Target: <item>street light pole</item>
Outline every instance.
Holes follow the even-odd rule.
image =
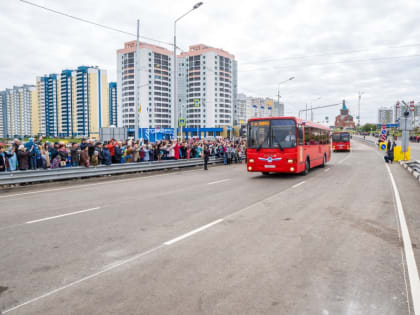
[[[277,94],[278,106],[280,106],[280,85],[287,82],[292,80],[296,78],[293,76],[294,77],[290,77],[290,78],[279,83],[278,84],[278,92]],[[284,107],[284,111],[285,113],[285,109]]]
[[[137,141],[139,138],[139,107],[140,103],[139,86],[140,82],[139,73],[139,42],[139,36],[140,24],[138,19],[137,21],[137,32],[136,43],[135,64],[135,116],[135,132],[134,141]]]
[[[177,141],[178,136],[177,127],[178,127],[177,106],[177,70],[176,49],[177,49],[176,42],[176,23],[182,18],[194,10],[200,7],[203,3],[204,2],[199,2],[192,6],[194,7],[174,21],[174,49],[173,62],[172,66],[174,70],[174,77],[173,84],[174,98],[173,105],[174,115],[173,113],[174,119],[174,128],[175,132],[174,133]]]
[[[360,106],[361,98],[364,93],[359,91],[358,96],[358,126],[360,129]]]

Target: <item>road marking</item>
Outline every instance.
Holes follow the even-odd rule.
[[[77,211],[60,215],[45,218],[29,221],[25,222],[25,224],[31,224],[45,221],[59,218],[78,214],[92,211],[100,209],[102,207],[94,207],[96,208],[92,208],[84,210]]]
[[[328,168],[323,171],[326,172],[327,172],[331,169],[329,168]]]
[[[225,179],[221,180],[213,182],[208,183],[208,185],[211,185],[221,183],[232,180],[230,179]]]
[[[337,164],[341,164],[342,163],[350,157],[352,152],[350,152],[346,157],[341,160],[337,162]]]
[[[178,237],[163,243],[165,245],[171,245],[175,243],[191,236],[197,233],[207,229],[225,220],[223,218],[214,221],[208,224],[196,229],[182,235]]]
[[[417,267],[410,237],[400,196],[398,189],[389,166],[385,164],[391,181],[394,193],[397,209],[400,227],[402,236],[407,267],[413,305],[414,314],[420,314],[420,281]]]
[[[305,181],[303,181],[299,183],[292,186],[291,188],[295,188],[305,183]]]
[[[100,271],[87,276],[63,286],[46,293],[38,297],[32,299],[8,309],[4,310],[3,313],[4,314],[8,313],[26,305],[30,304],[47,297],[66,289],[96,277],[104,273],[136,260],[142,257],[152,253],[160,249],[190,236],[201,231],[217,224],[235,215],[237,215],[260,204],[278,197],[281,194],[291,188],[289,187],[271,196],[263,199],[252,204],[228,215],[220,219],[214,221],[208,224],[174,239],[170,240],[144,252],[138,254],[132,257],[115,264],[113,264]]]
[[[44,294],[38,297],[32,299],[20,304],[6,310],[4,310],[2,314],[5,314],[15,310],[26,305],[30,304],[47,297],[66,289],[98,276],[104,273],[136,260],[144,256],[152,253],[158,250],[164,246],[163,244],[136,255],[132,257],[122,261],[119,263],[110,266],[100,271],[80,279],[58,288]]]

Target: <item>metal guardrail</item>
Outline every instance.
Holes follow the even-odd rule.
[[[407,162],[405,163],[409,169],[410,168],[411,168],[411,172],[414,171],[418,172],[419,174],[420,172],[420,161],[418,160],[416,161]]]
[[[368,144],[376,146],[377,144],[377,142],[369,139],[365,139],[362,137],[358,136],[354,136],[352,137],[358,140],[362,141]]]
[[[182,160],[166,160],[150,162],[144,162],[120,164],[113,164],[109,166],[101,165],[94,167],[74,167],[54,169],[7,172],[0,175],[0,186],[27,183],[44,182],[49,181],[73,179],[109,175],[160,170],[198,166],[203,165],[204,161],[200,158],[194,158],[196,159]],[[223,158],[210,158],[209,164],[223,163]]]

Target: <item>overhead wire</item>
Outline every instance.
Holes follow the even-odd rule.
[[[102,24],[82,18],[63,12],[34,3],[27,0],[19,0],[19,1],[50,12],[67,17],[73,19],[86,23],[107,29],[113,31],[132,36],[136,37],[137,35],[133,33],[113,27]],[[139,37],[144,39],[162,44],[173,46],[173,43],[163,41],[140,35]]]

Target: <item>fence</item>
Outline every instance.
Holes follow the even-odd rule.
[[[180,160],[172,160],[119,164],[115,164],[108,166],[102,165],[95,167],[91,167],[87,168],[83,167],[76,167],[55,169],[39,170],[18,171],[14,172],[7,172],[0,175],[0,186],[27,183],[45,182],[50,181],[74,179],[108,175],[121,174],[171,169],[198,166],[202,166],[204,162],[203,159],[196,158],[198,159]],[[223,163],[223,158],[210,158],[209,164]]]

